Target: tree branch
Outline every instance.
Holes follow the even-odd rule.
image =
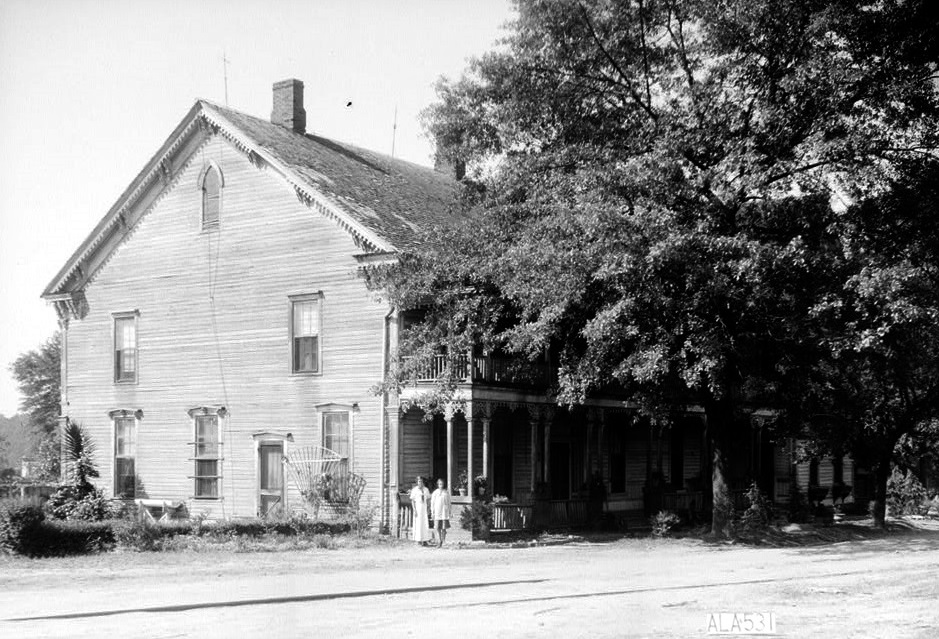
[[[632,86],[627,75],[603,45],[590,20],[589,15],[585,7],[579,3],[583,18],[592,38],[602,54],[607,61],[619,75],[623,81],[623,86],[627,87],[630,94],[633,99],[647,114],[656,123],[659,117],[654,111],[649,104],[644,103],[641,97]]]

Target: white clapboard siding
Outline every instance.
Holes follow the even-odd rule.
[[[402,450],[402,465],[401,486],[408,488],[413,485],[416,476],[421,475],[429,476],[432,471],[433,462],[432,457],[432,421],[423,421],[423,412],[418,409],[412,409],[398,419],[402,432],[403,445]]]
[[[387,308],[378,302],[356,275],[358,249],[348,234],[298,200],[292,189],[272,172],[256,167],[219,135],[210,137],[86,287],[88,315],[69,324],[68,387],[70,417],[87,427],[99,446],[100,484],[110,493],[113,481],[113,428],[107,413],[114,408],[143,410],[138,436],[137,471],[147,497],[189,500],[193,493],[192,424],[186,410],[198,406],[226,406],[229,417],[224,421],[222,501],[195,501],[192,509],[215,515],[254,515],[257,485],[254,432],[292,433],[297,446],[322,444],[321,424],[314,406],[327,403],[358,404],[353,437],[354,469],[367,480],[365,497],[378,501],[380,428],[379,401],[368,389],[380,379],[383,321]],[[322,292],[322,374],[316,377],[291,375],[288,295]],[[138,310],[138,379],[136,384],[113,383],[112,313]],[[201,230],[199,173],[209,160],[217,164],[225,176],[219,230]]]
[[[513,475],[513,499],[519,501],[527,499],[531,494],[531,476],[532,470],[531,457],[531,428],[529,423],[520,417],[521,413],[516,413],[511,416],[515,421],[513,432],[513,459],[512,463]]]

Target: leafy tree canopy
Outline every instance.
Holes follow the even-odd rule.
[[[22,398],[21,409],[27,416],[29,425],[38,435],[53,435],[57,432],[58,418],[60,414],[60,372],[61,350],[60,337],[57,332],[39,348],[20,355],[11,366],[12,373],[19,386]]]
[[[884,248],[866,241],[877,228],[864,223],[866,202],[884,214],[884,197],[932,157],[939,133],[935,72],[938,53],[936,9],[928,0],[721,0],[519,0],[517,18],[499,49],[473,62],[463,77],[438,83],[439,100],[425,115],[442,160],[467,162],[472,179],[466,198],[478,208],[460,230],[435,230],[423,251],[371,276],[404,309],[421,302],[427,311],[405,344],[427,353],[441,345],[498,348],[535,358],[552,351],[560,364],[559,401],[573,404],[615,381],[653,412],[673,406],[676,393],[693,395],[705,408],[714,450],[715,483],[720,479],[722,441],[743,407],[797,397],[812,361],[854,355],[859,371],[870,364],[863,336],[878,332],[878,322],[904,312],[881,295],[906,278],[892,275],[891,257],[867,270],[866,256]],[[859,317],[854,336],[833,337],[850,317]],[[844,378],[816,379],[816,390],[840,388]],[[414,374],[405,363],[398,376]]]

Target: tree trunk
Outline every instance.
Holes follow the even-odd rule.
[[[872,512],[874,521],[874,527],[882,529],[886,529],[886,507],[887,485],[891,472],[890,456],[885,456],[880,459],[874,470],[875,482],[874,499]]]
[[[725,455],[727,440],[727,435],[731,427],[733,416],[732,403],[727,399],[704,401],[707,421],[707,429],[711,455],[712,528],[711,535],[717,537],[724,537],[729,535],[733,512],[733,504],[725,476]]]

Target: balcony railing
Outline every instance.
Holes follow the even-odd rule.
[[[542,387],[548,385],[550,372],[548,365],[543,362],[532,362],[521,359],[490,356],[475,356],[471,358],[467,355],[451,356],[443,354],[436,356],[417,372],[416,381],[420,383],[432,382],[442,379],[449,378],[465,383],[471,382],[498,385]]]

